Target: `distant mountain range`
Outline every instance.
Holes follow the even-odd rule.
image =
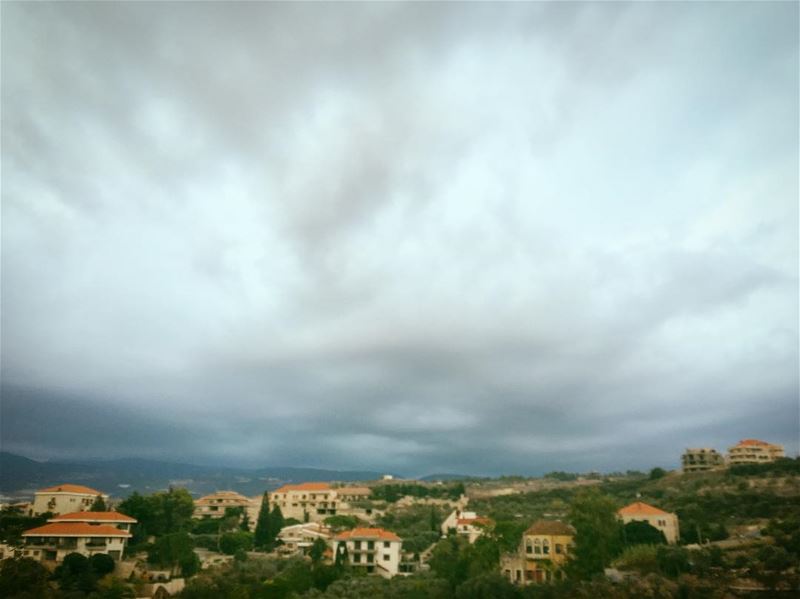
[[[118,498],[127,496],[134,492],[151,493],[174,486],[187,488],[193,495],[199,496],[219,490],[233,490],[249,496],[257,495],[287,483],[307,481],[366,481],[380,479],[384,473],[369,471],[340,471],[310,468],[270,467],[249,469],[241,468],[204,466],[134,458],[74,462],[62,461],[41,462],[7,452],[0,452],[0,490],[4,501],[31,498],[36,489],[67,482],[89,486]]]

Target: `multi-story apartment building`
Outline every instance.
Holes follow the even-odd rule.
[[[455,534],[466,537],[470,543],[473,543],[491,527],[494,523],[491,519],[479,516],[474,512],[456,509],[445,519],[441,526],[441,531],[443,535]]]
[[[749,464],[766,463],[774,461],[779,458],[785,457],[784,449],[782,445],[769,443],[754,439],[744,439],[734,446],[729,448],[728,459],[730,465]]]
[[[278,505],[284,517],[297,519],[302,522],[321,521],[328,517],[336,514],[338,505],[336,492],[329,483],[317,482],[309,482],[293,485],[285,485],[269,494],[269,501],[271,506]]]
[[[69,553],[78,553],[88,557],[99,553],[106,554],[117,560],[122,559],[127,541],[132,535],[128,529],[137,520],[114,512],[77,512],[50,519],[46,525],[25,531],[22,536],[25,542],[22,555],[40,561],[60,562]]]
[[[215,519],[224,517],[227,508],[242,508],[246,514],[252,503],[251,499],[233,491],[219,491],[212,494],[199,498],[194,503],[195,507],[193,515],[196,518],[208,518]]]
[[[518,551],[513,554],[506,554],[501,559],[501,571],[512,583],[524,585],[548,582],[565,578],[563,568],[572,551],[575,532],[572,527],[559,521],[539,520],[524,532]]]
[[[706,471],[725,467],[725,461],[722,455],[712,448],[687,448],[681,458],[683,472],[695,472]]]
[[[35,491],[34,501],[31,510],[32,516],[46,513],[63,514],[89,510],[99,495],[105,503],[109,500],[109,495],[85,486],[72,484],[63,484]]]
[[[343,502],[351,503],[355,502],[368,500],[371,495],[371,489],[367,487],[339,487],[334,489],[339,500]]]
[[[323,524],[316,522],[309,522],[300,524],[292,525],[282,528],[278,535],[278,539],[282,542],[278,549],[281,554],[288,554],[305,553],[310,549],[316,539],[323,539],[328,545],[333,535],[331,529]]]
[[[625,524],[632,521],[641,521],[646,522],[663,533],[668,544],[676,544],[679,539],[679,523],[677,515],[673,513],[669,513],[648,504],[641,502],[634,502],[618,510],[617,514],[621,521]]]
[[[332,549],[336,560],[344,559],[351,567],[364,569],[368,574],[377,574],[389,579],[398,574],[400,569],[402,539],[392,532],[379,528],[357,528],[334,536]]]

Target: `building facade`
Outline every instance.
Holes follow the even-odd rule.
[[[754,439],[744,439],[734,446],[729,448],[728,459],[730,465],[769,463],[785,456],[783,445],[769,443]]]
[[[282,528],[277,537],[282,543],[278,549],[279,553],[284,554],[288,554],[307,553],[313,544],[318,539],[322,539],[328,546],[333,536],[332,532],[329,527],[317,522],[309,522],[307,523],[292,525]]]
[[[681,458],[683,472],[697,472],[713,470],[726,467],[724,457],[713,448],[687,448]]]
[[[225,517],[226,508],[242,508],[243,515],[247,515],[252,528],[253,519],[251,515],[253,511],[252,506],[253,500],[236,492],[230,491],[219,491],[214,493],[200,498],[194,502],[195,507],[193,517],[201,519],[217,519]]]
[[[60,562],[70,553],[78,553],[87,557],[97,554],[106,554],[116,560],[122,559],[128,539],[132,536],[129,528],[136,523],[135,519],[113,512],[76,512],[50,519],[46,525],[25,531],[22,535],[24,542],[22,555],[39,561]]]
[[[99,495],[105,503],[109,500],[109,495],[85,486],[70,484],[63,484],[35,491],[34,501],[31,510],[31,515],[37,515],[49,512],[56,515],[89,510]]]
[[[341,533],[334,538],[332,548],[336,560],[345,560],[352,568],[362,569],[368,574],[375,574],[388,578],[395,576],[400,572],[402,539],[392,532],[377,528],[358,528]]]
[[[575,532],[572,527],[559,521],[539,520],[524,532],[517,553],[501,556],[501,573],[513,583],[523,585],[544,583],[565,579],[563,568],[572,552]]]
[[[320,482],[310,482],[301,484],[285,485],[269,494],[269,506],[279,506],[284,518],[293,518],[303,522],[318,522],[337,514],[338,503],[336,491],[328,483]]]
[[[673,513],[669,513],[648,504],[641,502],[635,502],[620,509],[617,513],[620,520],[625,524],[634,521],[641,521],[646,522],[663,533],[668,544],[677,544],[679,539],[679,523],[678,516]]]
[[[441,531],[443,535],[455,534],[467,538],[470,543],[473,543],[488,530],[494,525],[493,521],[488,518],[478,516],[476,512],[466,511],[456,509],[445,519],[441,526]]]

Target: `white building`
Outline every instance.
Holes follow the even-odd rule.
[[[321,521],[330,516],[336,515],[338,505],[336,493],[329,483],[319,482],[308,482],[299,484],[285,485],[269,494],[270,506],[279,505],[284,518],[293,518],[302,522]]]
[[[24,540],[23,557],[27,557],[40,561],[48,561],[61,562],[69,553],[78,553],[88,557],[99,553],[106,554],[117,560],[122,559],[127,540],[133,535],[129,532],[110,524],[94,524],[87,522],[55,522],[51,521],[47,524],[24,532],[22,536]]]
[[[343,559],[339,556],[346,554],[347,563],[355,568],[362,568],[369,574],[376,574],[386,578],[390,578],[398,574],[400,569],[402,540],[394,533],[378,528],[358,528],[341,533],[334,538],[332,545],[335,559]]]
[[[493,521],[488,518],[478,516],[476,512],[467,511],[463,511],[456,509],[445,519],[441,526],[441,531],[443,535],[457,534],[466,537],[470,543],[474,543],[476,539],[485,533],[487,529],[493,525]]]
[[[618,510],[617,514],[624,524],[634,521],[641,521],[646,522],[663,533],[668,544],[676,544],[679,539],[679,529],[678,518],[676,514],[667,512],[643,502],[635,502]]]
[[[109,495],[85,486],[70,484],[63,484],[36,491],[32,508],[32,515],[37,515],[49,512],[55,514],[63,514],[89,510],[99,495],[104,502],[108,502]]]

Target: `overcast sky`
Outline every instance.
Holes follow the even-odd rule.
[[[784,443],[792,456],[798,451],[798,3],[658,3],[408,4],[2,3],[2,449],[37,458],[137,456],[201,463],[371,468],[408,474],[448,471],[486,474],[675,467],[686,446],[728,447],[746,436]]]

